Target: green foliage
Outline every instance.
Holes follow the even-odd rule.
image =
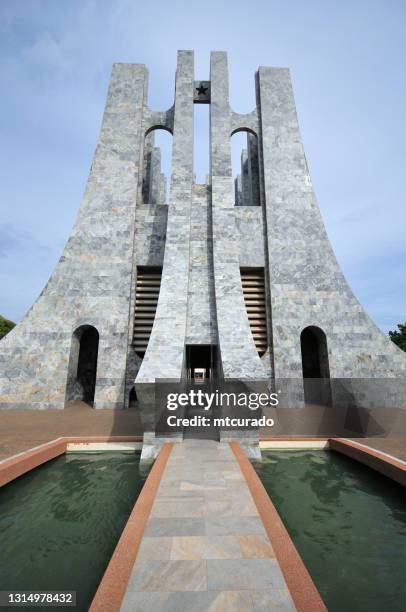
[[[391,340],[399,347],[404,351],[406,352],[406,321],[405,323],[396,325],[398,326],[399,331],[389,331],[389,335]]]
[[[10,331],[15,327],[15,323],[11,321],[6,319],[0,315],[0,339],[3,337]]]

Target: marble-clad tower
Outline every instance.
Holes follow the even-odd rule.
[[[225,380],[249,381],[301,380],[295,401],[303,402],[307,390],[302,378],[350,379],[405,378],[406,356],[372,323],[345,281],[328,240],[313,191],[299,130],[288,69],[260,67],[256,75],[256,106],[250,114],[236,114],[229,106],[227,59],[225,52],[211,53],[210,80],[195,81],[193,51],[178,52],[174,105],[165,112],[155,112],[147,106],[148,73],[144,65],[114,64],[102,126],[83,201],[67,245],[45,289],[21,323],[0,342],[0,408],[62,408],[72,399],[83,399],[98,408],[126,408],[135,389],[146,430],[151,431],[155,380],[162,379],[180,380],[193,374],[194,368],[203,367]],[[195,185],[193,171],[193,124],[195,103],[210,104],[210,175],[207,185]],[[161,173],[159,149],[154,145],[153,130],[163,128],[173,135],[170,201],[166,201],[165,177]],[[242,156],[242,172],[233,189],[230,139],[233,133],[247,131],[247,147]]]

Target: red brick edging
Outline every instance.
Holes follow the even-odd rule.
[[[334,439],[330,438],[329,443],[330,449],[345,455],[359,462],[393,480],[406,487],[406,464],[398,459],[380,451],[366,446],[354,441],[340,438]]]
[[[132,511],[90,607],[90,612],[103,611],[114,612],[120,608],[160,481],[173,445],[168,443],[164,445],[150,472]],[[317,612],[327,610],[275,507],[251,464],[237,442],[231,442],[230,446],[240,466],[274,550],[298,612]],[[139,436],[115,436],[73,437],[59,438],[33,449],[28,450],[0,463],[0,486],[4,485],[27,472],[65,453],[69,443],[114,442],[142,441]],[[405,463],[383,452],[350,440],[329,438],[329,447],[375,470],[405,486],[406,482],[406,467]]]
[[[158,455],[130,515],[91,604],[88,612],[119,612],[122,602],[143,535],[160,482],[173,446],[173,443],[166,443]]]
[[[298,612],[319,612],[327,610],[315,585],[292,541],[276,509],[258,476],[245,454],[237,442],[230,442],[230,446],[236,458],[244,476],[274,550],[288,587]]]
[[[7,484],[13,480],[49,461],[65,453],[69,443],[80,443],[87,444],[91,443],[116,442],[141,442],[143,437],[135,436],[74,436],[70,437],[61,437],[49,442],[46,442],[35,448],[26,450],[0,462],[0,487]]]
[[[67,445],[67,440],[61,438],[42,445],[38,447],[24,452],[3,461],[0,465],[0,487],[6,484],[37,467],[65,453]]]

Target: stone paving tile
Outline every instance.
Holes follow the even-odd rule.
[[[184,459],[187,463],[188,459],[192,459],[195,464],[200,462],[206,465],[210,465],[210,463],[217,462],[224,460],[227,461],[231,459],[232,461],[232,454],[226,454],[220,455],[217,451],[209,450],[202,450],[197,448],[192,450],[193,449],[186,450],[184,454]]]
[[[172,537],[147,537],[143,536],[137,556],[137,561],[165,560],[169,560],[172,544]]]
[[[225,592],[217,591],[209,592],[196,591],[194,592],[185,592],[161,593],[153,592],[149,593],[145,592],[127,592],[121,608],[121,612],[144,612],[152,610],[158,612],[253,612],[252,599],[247,591],[233,591]]]
[[[224,489],[225,488],[229,488],[229,482],[218,474],[217,476],[213,474],[208,475],[204,473],[203,473],[201,477],[203,478],[203,481],[206,488],[212,488],[212,487]]]
[[[174,447],[158,490],[121,609],[125,611],[183,612],[201,611],[222,612],[266,610],[290,610],[294,609],[286,584],[252,497],[239,467],[229,447],[201,440],[190,440]]]
[[[217,488],[223,488],[228,487],[228,483],[225,478],[220,475],[215,473],[211,473],[207,475],[203,469],[197,469],[192,475],[187,477],[183,476],[180,477],[181,483],[181,489],[183,484],[195,484],[207,486],[213,484]]]
[[[180,487],[180,491],[202,491],[219,490],[219,489],[223,491],[227,488],[227,484],[225,480],[207,481],[202,480],[194,479],[194,481],[188,481],[186,480],[181,482]]]
[[[262,522],[259,516],[231,516],[229,517],[213,517],[205,518],[206,534],[209,535],[222,535],[245,534],[265,534],[266,533]]]
[[[278,588],[283,590],[286,586],[282,573],[275,559],[260,559],[220,560],[214,559],[207,561],[207,572],[208,590],[256,590]]]
[[[170,487],[175,486],[179,487],[181,482],[186,477],[183,475],[177,475],[172,473],[171,475],[165,474],[161,481],[161,486],[164,487]]]
[[[171,475],[172,479],[181,480],[179,481],[186,480],[194,481],[199,477],[199,473],[201,474],[203,470],[205,469],[199,466],[198,466],[193,469],[178,470],[178,471],[172,473]]]
[[[242,558],[242,551],[239,539],[234,536],[209,536],[203,537],[199,536],[187,537],[173,537],[170,555],[170,559],[237,559]]]
[[[218,460],[218,458],[213,460],[209,460],[205,462],[205,469],[213,472],[218,473],[229,470],[235,472],[239,472],[239,466],[230,456],[230,460]]]
[[[240,492],[244,492],[247,490],[247,486],[245,480],[243,479],[230,479],[228,480],[227,481],[227,490],[231,493],[239,494]]]
[[[184,518],[174,517],[172,518],[150,518],[147,525],[144,535],[150,537],[178,536],[191,535],[205,535],[206,530],[205,525],[205,519],[199,518]]]
[[[145,612],[151,610],[158,612],[165,610],[173,610],[173,612],[178,609],[168,607],[170,594],[166,592],[145,592],[131,591],[127,589],[120,608],[120,612]],[[203,592],[204,596],[207,593]]]
[[[242,501],[230,499],[212,499],[205,499],[203,509],[202,507],[203,516],[208,517],[214,517],[249,516],[259,516],[255,505],[253,501],[244,499]]]
[[[171,501],[158,499],[154,504],[151,513],[151,517],[165,518],[176,517],[180,518],[181,517],[187,518],[202,517],[204,516],[204,504],[196,504],[195,500],[191,500]]]
[[[223,500],[226,499],[230,501],[236,502],[240,501],[246,503],[250,502],[254,503],[251,494],[247,488],[236,489],[229,487],[220,491],[220,496],[218,491],[208,490],[203,493],[206,500],[209,501],[218,501],[219,499]]]
[[[239,480],[244,481],[244,477],[242,473],[240,471],[234,470],[236,471],[229,470],[225,471],[224,469],[221,473],[222,477],[228,481],[229,480]]]
[[[176,484],[169,484],[171,483],[166,484],[165,482],[161,482],[160,486],[159,486],[157,495],[162,496],[167,496],[172,493],[173,494],[174,494],[179,491],[180,493],[180,481]]]
[[[296,609],[288,589],[273,589],[271,590],[265,590],[251,591],[251,595],[254,612],[267,612],[271,611],[284,612],[294,612]]]
[[[161,487],[158,489],[157,498],[159,501],[168,500],[176,501],[179,500],[197,500],[197,503],[203,502],[205,498],[203,491],[183,491],[179,488],[165,487]]]
[[[252,598],[248,592],[244,591],[232,590],[234,591],[208,591],[208,597],[209,603],[207,610],[211,612],[252,612],[253,610]]]
[[[128,584],[128,590],[133,591],[207,591],[207,580],[206,561],[186,560],[174,561],[137,561]]]
[[[250,534],[241,534],[237,536],[242,552],[242,557],[246,559],[267,558],[274,558],[275,556],[271,543],[266,535]]]

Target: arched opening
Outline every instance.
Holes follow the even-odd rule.
[[[304,388],[305,402],[311,404],[316,404],[331,405],[330,373],[329,368],[327,341],[325,333],[319,328],[315,326],[310,326],[303,329],[300,339],[301,343],[302,366],[304,382]]]
[[[167,203],[170,198],[169,188],[170,184],[172,157],[172,134],[166,129],[157,127],[149,131],[145,136],[144,151],[144,162],[142,186],[142,198],[144,204],[155,205],[162,205]]]
[[[68,370],[68,376],[66,396],[66,401],[80,400],[92,406],[94,405],[99,338],[99,333],[95,327],[88,325],[82,325],[73,332],[69,365]]]
[[[136,407],[137,403],[137,394],[134,386],[133,386],[130,391],[129,394],[129,408],[133,408]]]
[[[253,132],[246,130],[241,130],[231,136],[232,169],[233,173],[234,194],[235,206],[260,206],[259,177],[258,144],[257,136]]]

